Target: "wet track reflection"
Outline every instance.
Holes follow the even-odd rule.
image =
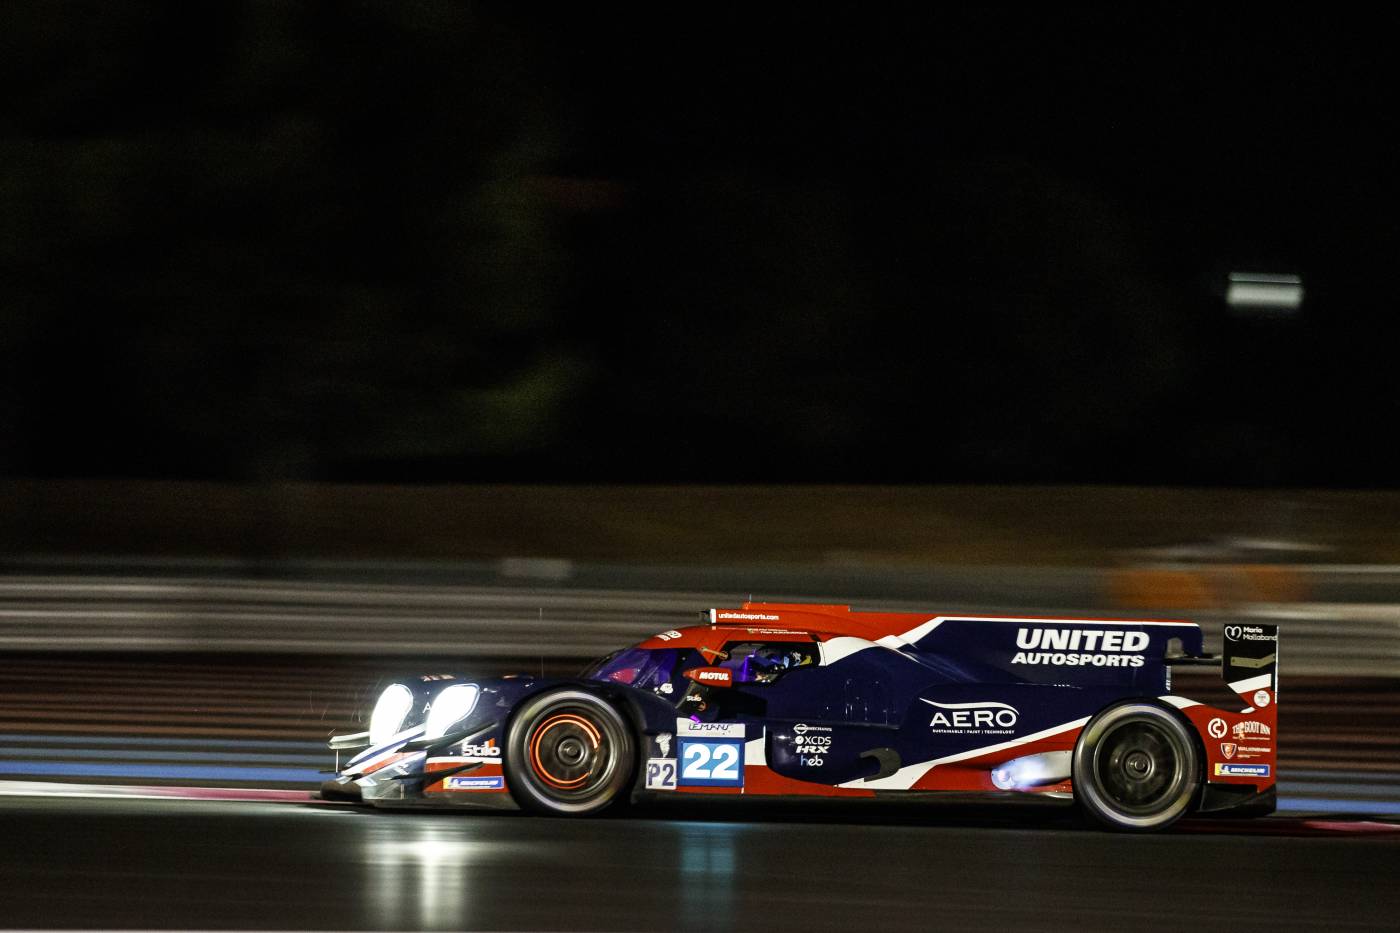
[[[1085,831],[1055,815],[993,817],[966,811],[903,809],[876,814],[837,810],[644,811],[622,818],[570,821],[501,814],[374,812],[327,805],[11,798],[0,801],[6,844],[0,851],[5,926],[65,928],[496,929],[924,929],[941,926],[1004,931],[1074,925],[1084,929],[1216,929],[1387,926],[1400,908],[1400,832],[1354,832],[1339,823],[1318,836],[1272,836],[1227,825],[1150,837],[1125,837]],[[1279,821],[1271,829],[1292,834],[1299,826]]]

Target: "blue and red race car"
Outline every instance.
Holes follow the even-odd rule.
[[[847,606],[749,603],[738,609],[708,609],[702,625],[669,631],[607,656],[573,679],[431,675],[392,683],[378,698],[366,733],[331,738],[331,748],[354,754],[323,787],[323,795],[381,805],[439,803],[516,808],[555,814],[592,814],[618,802],[665,794],[854,798],[977,795],[993,799],[1061,798],[1104,826],[1124,830],[1160,830],[1190,812],[1260,815],[1274,811],[1277,728],[1277,628],[1269,625],[1226,625],[1223,658],[1205,656],[1200,627],[1183,621],[966,616],[852,611]],[[1172,693],[1173,667],[1218,664],[1235,701],[1218,708]]]

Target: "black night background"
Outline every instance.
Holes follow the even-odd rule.
[[[1394,17],[1364,23],[1345,13],[974,9],[838,5],[620,7],[434,3],[120,3],[9,4],[0,15],[0,470],[7,476],[407,482],[962,482],[1385,486],[1395,484],[1396,235]],[[1305,299],[1296,313],[1240,313],[1223,298],[1233,270],[1301,275]]]

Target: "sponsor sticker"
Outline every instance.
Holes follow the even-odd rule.
[[[1214,768],[1214,776],[1271,777],[1271,766],[1267,764],[1241,764],[1215,763]]]
[[[1235,739],[1241,739],[1247,736],[1271,736],[1271,730],[1268,725],[1260,722],[1247,720],[1236,724],[1231,730]],[[1223,727],[1218,735],[1213,731],[1216,720],[1212,720],[1212,736],[1217,738],[1224,735]]]
[[[1115,667],[1142,667],[1146,661],[1141,653],[1151,641],[1148,634],[1143,632],[1096,629],[1035,627],[1018,629],[1015,645],[1020,649],[1013,657],[1011,663],[1033,665]]]
[[[652,758],[647,761],[645,777],[645,787],[650,790],[676,790],[677,761],[669,758]]]
[[[499,775],[495,776],[452,776],[444,779],[444,786],[446,790],[504,790],[504,778]]]
[[[823,767],[826,762],[825,756],[833,746],[832,727],[799,723],[794,726],[793,731],[791,752],[797,759],[799,764],[804,767]]]
[[[1209,735],[1214,738],[1220,738],[1226,735],[1228,730],[1226,722],[1221,717],[1215,717],[1208,722],[1207,729]]]
[[[1262,689],[1255,692],[1253,696],[1254,705],[1258,708],[1263,708],[1268,706],[1270,702],[1270,696],[1268,691]]]
[[[501,748],[493,744],[475,745],[465,743],[459,747],[461,756],[472,759],[499,759],[501,755]]]
[[[1220,743],[1221,754],[1227,759],[1233,759],[1238,749],[1238,745],[1235,743]]]
[[[1264,632],[1261,627],[1248,625],[1228,625],[1223,628],[1226,641],[1276,641],[1278,635]]]
[[[1009,704],[993,701],[983,701],[963,703],[939,703],[923,698],[923,702],[935,708],[929,726],[932,733],[979,734],[1010,734],[1014,732],[1019,718],[1019,711]]]
[[[681,736],[690,736],[714,738],[734,738],[743,739],[745,735],[745,727],[743,723],[707,722],[700,722],[680,717],[677,721],[676,735]]]
[[[682,739],[679,743],[679,764],[680,770],[677,780],[678,786],[742,787],[744,782],[743,742],[720,739]]]

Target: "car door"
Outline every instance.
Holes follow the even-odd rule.
[[[800,645],[784,642],[770,645],[736,643],[725,647],[730,658],[749,658],[738,670],[732,692],[746,701],[761,700],[763,712],[753,718],[763,728],[765,763],[775,773],[798,780],[832,785],[881,773],[897,732],[888,690],[879,671],[866,671],[866,665],[848,661],[836,666],[824,665],[816,642]],[[768,666],[764,659],[780,656],[777,666]]]

